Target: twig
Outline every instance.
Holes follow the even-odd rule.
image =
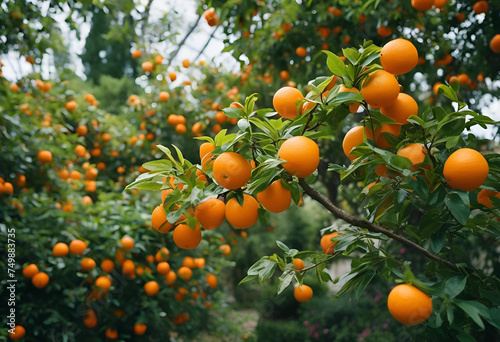
[[[182,47],[185,43],[188,38],[193,32],[197,26],[202,16],[200,15],[199,15],[192,27],[191,27],[182,40],[178,45],[178,47],[177,49],[168,60],[168,65],[170,65]]]
[[[377,224],[358,218],[347,213],[337,207],[325,196],[321,194],[309,186],[304,179],[299,179],[299,184],[309,196],[321,204],[335,216],[354,226],[367,229],[372,232],[381,233],[416,250],[427,257],[451,268],[456,271],[460,270],[456,265],[428,251],[414,242],[407,239],[401,235],[396,234],[396,233]]]
[[[220,23],[219,23],[212,32],[209,38],[203,47],[199,52],[198,55],[194,58],[193,63],[201,56],[207,47],[214,36],[216,32],[220,25]]]
[[[336,257],[338,255],[336,254],[328,258],[315,264],[301,270],[301,274],[305,273],[305,272],[318,266],[323,263],[327,262],[332,259]]]

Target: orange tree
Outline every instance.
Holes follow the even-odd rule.
[[[193,248],[225,218],[236,229],[249,229],[258,219],[266,220],[269,212],[281,212],[293,202],[298,205],[305,194],[318,202],[335,217],[346,223],[325,227],[321,241],[322,252],[297,250],[277,241],[282,253],[263,257],[250,268],[242,283],[256,279],[263,283],[274,275],[279,275],[278,294],[293,283],[295,299],[302,302],[309,300],[314,293],[302,282],[307,271],[315,270],[319,280],[341,282],[342,286],[336,297],[349,293],[358,299],[375,276],[396,285],[389,295],[388,308],[394,318],[404,324],[414,325],[425,321],[424,330],[429,338],[487,339],[498,334],[499,323],[498,304],[497,251],[484,251],[484,246],[494,244],[498,233],[498,154],[491,153],[484,156],[475,150],[477,138],[463,131],[477,125],[484,127],[495,123],[492,119],[466,108],[459,91],[459,82],[439,86],[439,94],[449,100],[446,104],[418,111],[418,102],[401,90],[397,76],[411,71],[418,64],[418,51],[409,41],[397,39],[380,48],[368,41],[358,48],[343,48],[344,60],[331,52],[325,50],[330,76],[319,76],[308,83],[308,93],[287,86],[276,91],[273,100],[273,108],[256,108],[259,94],[248,96],[243,104],[234,104],[223,110],[226,115],[237,120],[237,132],[220,131],[214,138],[200,136],[200,163],[193,163],[185,159],[179,148],[158,146],[167,159],[151,161],[142,166],[149,171],[143,174],[126,188],[163,191],[163,201],[153,214],[159,218],[158,227],[173,232],[173,241],[181,248]],[[347,166],[330,164],[328,171],[339,173],[342,181],[357,180],[361,186],[358,191],[359,199],[366,199],[365,211],[357,215],[351,214],[334,204],[314,183],[320,159],[331,160],[332,156],[324,154],[313,139],[322,142],[328,141],[347,118],[360,122],[344,136],[343,149],[328,153],[346,154],[352,162]],[[325,269],[327,263],[342,255],[352,257],[351,272],[332,280]],[[401,256],[394,250],[403,246],[411,252]],[[187,237],[187,246],[177,237]],[[185,218],[185,224],[177,224],[180,218]]]

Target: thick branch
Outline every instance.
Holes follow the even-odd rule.
[[[199,15],[195,22],[186,34],[182,40],[178,45],[178,47],[177,49],[172,55],[169,59],[168,64],[170,65],[182,47],[185,43],[188,38],[193,32],[197,26],[202,16],[200,15]]]
[[[335,216],[354,226],[367,229],[372,232],[381,233],[403,244],[416,250],[430,259],[434,260],[447,266],[458,272],[458,267],[454,264],[430,252],[417,244],[394,232],[374,223],[358,218],[347,213],[337,207],[326,197],[309,186],[304,179],[300,179],[299,183],[306,193],[321,204]]]

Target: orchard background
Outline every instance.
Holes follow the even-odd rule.
[[[495,1],[442,0],[278,1],[103,1],[4,1],[0,6],[0,131],[1,137],[0,172],[2,323],[0,338],[33,341],[85,341],[126,340],[149,341],[400,341],[423,340],[500,341],[499,253],[500,163],[498,141],[500,50],[500,4]],[[15,307],[10,305],[9,279],[16,279]],[[15,308],[15,329],[9,325],[11,308]]]

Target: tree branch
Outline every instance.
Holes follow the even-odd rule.
[[[456,271],[460,270],[456,265],[432,253],[415,243],[396,233],[377,224],[358,218],[347,213],[337,207],[326,197],[309,186],[304,179],[299,179],[299,184],[309,196],[321,204],[335,216],[354,226],[367,229],[372,232],[381,233],[403,244],[416,250],[430,259],[431,259],[449,267]]]
[[[220,23],[219,23],[212,32],[209,38],[203,47],[199,52],[198,55],[194,58],[193,63],[201,56],[207,47],[214,36],[216,32],[220,25]]]
[[[202,16],[200,15],[199,15],[195,22],[186,34],[182,40],[178,45],[178,47],[177,49],[168,60],[168,65],[170,65],[182,47],[185,43],[188,38],[193,32],[197,26]]]

